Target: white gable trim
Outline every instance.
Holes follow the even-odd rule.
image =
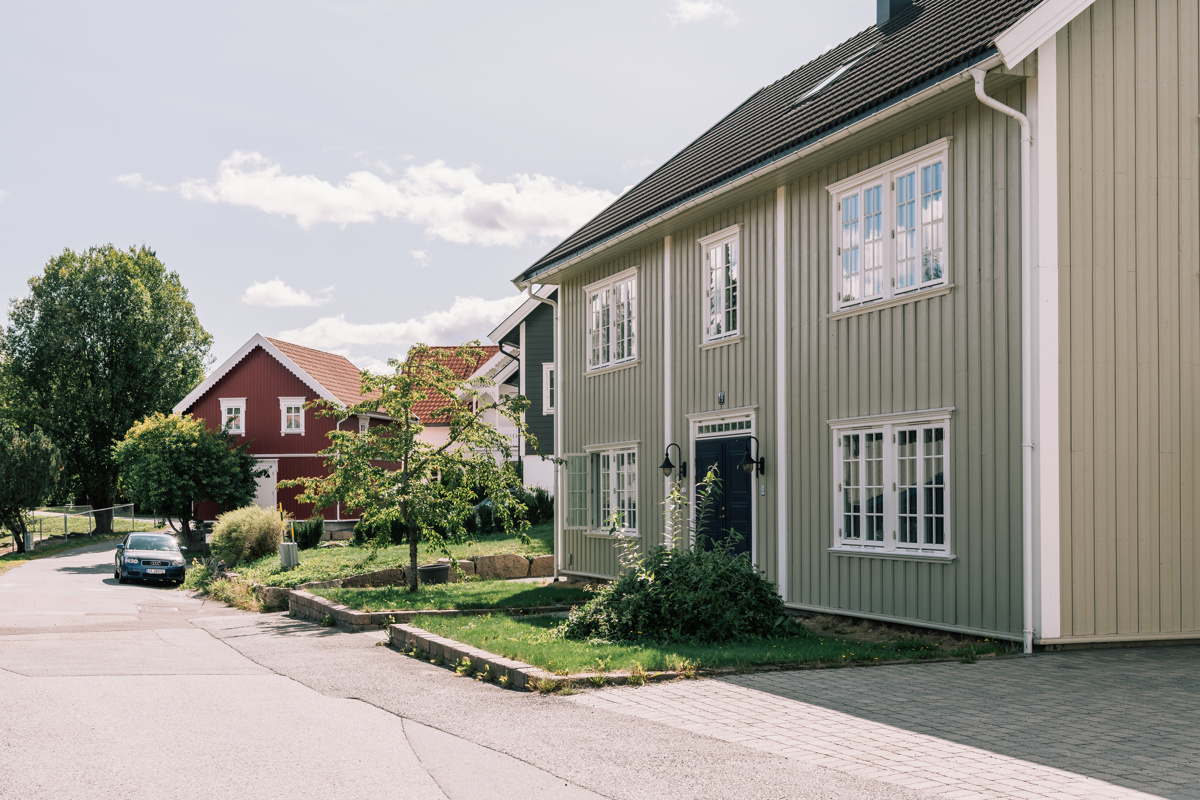
[[[219,367],[207,376],[200,384],[172,409],[173,413],[183,413],[192,407],[198,400],[231,371],[256,347],[261,347],[320,397],[340,405],[341,401],[264,337],[260,334],[256,334]]]
[[[515,311],[504,320],[490,333],[488,338],[497,344],[514,329],[538,306],[543,304],[538,300],[528,299]],[[557,287],[552,285],[544,285],[535,292],[538,297],[547,298]]]
[[[1076,17],[1091,6],[1096,0],[1047,0],[1039,6],[1027,13],[1012,26],[996,38],[995,43],[1006,67],[1011,68],[1022,61]]]

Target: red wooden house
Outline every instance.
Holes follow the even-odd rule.
[[[326,473],[318,452],[328,446],[327,434],[335,428],[349,430],[370,424],[367,418],[320,417],[304,404],[322,397],[348,407],[360,402],[360,370],[344,357],[256,334],[173,409],[174,413],[189,413],[205,420],[209,428],[225,427],[237,440],[247,442],[251,453],[269,470],[268,475],[259,479],[257,505],[273,508],[280,504],[298,520],[310,517],[313,507],[296,502],[297,489],[276,488],[277,481]],[[321,510],[330,530],[349,527],[357,520],[347,510],[335,507]],[[212,502],[200,503],[199,517],[212,521],[220,511]]]

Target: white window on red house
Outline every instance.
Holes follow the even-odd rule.
[[[305,397],[280,397],[281,421],[281,434],[304,434],[304,409]]]
[[[245,435],[246,425],[245,420],[246,398],[219,398],[221,426],[223,430],[232,435]]]

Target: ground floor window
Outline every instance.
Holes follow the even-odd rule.
[[[949,411],[942,410],[918,416],[893,416],[835,421],[832,425],[834,452],[835,514],[834,549],[950,555],[950,539],[948,507],[948,465]]]
[[[590,448],[588,453],[566,455],[567,479],[567,528],[607,533],[614,527],[620,534],[635,535],[638,527],[637,452],[635,447],[616,446],[609,448]]]

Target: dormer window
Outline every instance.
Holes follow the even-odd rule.
[[[304,397],[280,397],[281,421],[281,433],[285,435],[290,434],[304,434]]]
[[[222,429],[232,435],[245,435],[245,418],[246,398],[220,398],[220,416]]]

